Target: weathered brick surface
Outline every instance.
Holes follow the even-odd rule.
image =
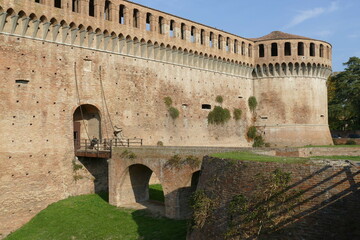
[[[360,206],[358,203],[360,196],[359,186],[360,182],[360,168],[353,166],[337,167],[322,165],[284,164],[276,163],[266,163],[242,161],[237,162],[221,159],[217,159],[209,157],[205,157],[203,163],[198,188],[198,190],[202,189],[209,193],[214,194],[220,202],[219,208],[215,209],[214,214],[202,229],[198,230],[194,230],[192,234],[189,234],[188,240],[211,239],[224,239],[224,235],[227,230],[226,204],[231,200],[233,196],[240,194],[250,197],[257,185],[255,174],[266,174],[278,168],[291,173],[292,179],[290,188],[304,191],[295,207],[297,220],[283,228],[284,233],[273,238],[275,239],[357,239],[360,235],[357,225],[360,219]],[[271,238],[268,236],[263,239]]]
[[[245,137],[247,128],[253,124],[261,126],[268,142],[281,145],[329,144],[331,141],[327,124],[325,79],[330,74],[331,62],[331,51],[324,57],[308,55],[308,45],[315,42],[317,53],[321,45],[331,48],[326,42],[288,35],[294,53],[300,40],[306,44],[305,56],[283,56],[284,40],[276,40],[279,45],[279,57],[269,57],[271,40],[266,38],[254,40],[243,38],[229,33],[123,0],[113,0],[106,20],[104,14],[104,1],[95,1],[94,17],[88,15],[88,1],[80,1],[79,12],[72,12],[72,0],[62,0],[61,8],[54,8],[54,0],[42,0],[38,3],[27,0],[0,0],[0,111],[0,131],[2,140],[0,144],[0,221],[0,234],[5,235],[19,227],[47,205],[71,195],[93,192],[106,186],[105,164],[90,166],[84,162],[85,168],[74,173],[72,163],[74,159],[73,136],[74,113],[80,104],[88,104],[99,110],[102,138],[112,137],[112,124],[122,128],[125,137],[143,138],[146,145],[155,145],[160,140],[167,146],[214,146],[247,147],[252,145]],[[222,106],[232,111],[235,107],[243,110],[241,121],[230,120],[227,124],[219,126],[207,125],[208,110],[202,109],[202,104],[218,105],[215,101],[216,95],[222,95],[224,99]],[[180,110],[180,117],[175,120],[171,119],[163,100],[166,95],[173,98],[173,106]],[[253,123],[253,117],[246,100],[253,95],[257,96],[259,103],[257,122]],[[126,5],[124,24],[119,24],[119,4]],[[266,57],[260,59],[257,53],[260,44],[266,44]],[[152,13],[151,30],[146,30],[146,12]],[[133,9],[139,10],[139,27],[134,27]],[[159,16],[164,16],[163,33],[159,31]],[[173,36],[170,36],[170,19],[175,21]],[[180,37],[181,23],[185,23],[184,40]],[[204,44],[200,41],[200,28],[205,31]],[[195,42],[191,36],[191,26],[195,26]],[[210,47],[210,31],[214,34]],[[103,180],[94,183],[98,176]]]

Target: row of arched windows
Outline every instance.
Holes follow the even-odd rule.
[[[314,43],[310,43],[309,45],[308,52],[308,56],[313,57],[319,56],[318,57],[330,59],[330,47],[328,46],[325,47],[323,44],[320,44],[318,50],[316,50],[316,44]],[[293,51],[291,42],[285,42],[283,49],[283,56],[293,56],[292,49]],[[306,51],[305,50],[305,46],[304,42],[298,42],[296,46],[297,56],[305,56]],[[271,57],[275,56],[279,56],[279,48],[278,43],[271,43],[271,47],[270,52]],[[265,47],[267,47],[263,44],[259,44],[259,46],[258,51],[259,49],[258,56],[261,58],[266,57],[265,51]]]
[[[170,19],[169,21],[162,16],[154,16],[152,13],[148,12],[144,15],[144,18],[141,17],[141,12],[136,8],[130,9],[122,3],[118,7],[118,20],[111,14],[115,14],[113,3],[109,0],[104,0],[103,10],[100,11],[100,14],[103,19],[111,21],[118,21],[119,24],[123,24],[130,25],[135,28],[142,28],[147,31],[157,32],[163,35],[168,35],[169,37],[178,38],[190,42],[208,46],[214,48],[248,57],[252,57],[253,47],[251,43],[246,43],[244,41],[222,36],[222,34],[216,34],[212,31],[208,32],[204,29],[199,29],[195,26],[189,26],[184,23],[178,24],[174,19]],[[71,7],[73,12],[80,13],[80,9],[87,9],[89,16],[96,17],[95,2],[94,0],[89,0],[87,8],[81,8],[80,4],[85,4],[86,2],[78,0],[71,0],[72,5]],[[54,0],[54,7],[61,8],[63,4],[61,0]],[[34,0],[38,3],[43,3],[42,0]]]
[[[172,64],[187,66],[200,69],[219,72],[246,77],[250,77],[253,66],[248,63],[232,60],[228,58],[196,51],[191,49],[185,48],[150,40],[141,39],[120,33],[110,32],[106,30],[101,30],[100,28],[94,29],[90,26],[79,25],[73,22],[69,24],[64,20],[59,21],[54,18],[49,19],[43,15],[39,18],[33,13],[29,15],[22,11],[17,13],[11,8],[4,12],[0,5],[0,31],[12,35],[35,39],[47,42],[57,43],[108,52],[151,60],[164,62]]]

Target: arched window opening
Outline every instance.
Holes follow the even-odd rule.
[[[290,42],[286,42],[285,44],[284,53],[285,56],[291,56],[291,43]]]
[[[250,43],[248,46],[248,57],[252,57],[252,46]]]
[[[327,59],[330,59],[330,49],[328,45],[326,49]]]
[[[212,47],[213,47],[214,36],[213,32],[210,32],[209,39],[209,46]]]
[[[125,24],[125,6],[121,4],[119,8],[119,23],[121,24]]]
[[[264,44],[260,44],[259,47],[259,57],[265,57]]]
[[[234,53],[238,53],[238,40],[235,40],[234,43]]]
[[[186,28],[185,30],[185,25],[183,22],[181,25],[181,39],[184,40],[185,38],[185,34]]]
[[[163,30],[164,26],[164,18],[160,16],[159,19],[159,32],[160,34],[164,34],[164,28]]]
[[[226,51],[229,52],[230,50],[230,44],[229,46],[230,42],[230,38],[228,37],[227,36],[226,43]]]
[[[146,16],[146,31],[151,31],[151,22],[152,14],[151,13],[147,13]]]
[[[139,11],[138,9],[134,9],[133,12],[133,27],[138,28],[139,26]]]
[[[319,51],[320,55],[319,53],[320,57],[324,57],[324,48],[323,44],[320,44],[320,53]]]
[[[310,43],[310,50],[309,48],[310,52],[310,56],[315,56],[315,44],[314,43]]]
[[[203,29],[201,29],[200,40],[200,44],[203,45],[205,44],[205,30]]]
[[[222,49],[222,35],[219,35],[218,38],[218,49]]]
[[[78,107],[75,111],[73,115],[74,135],[75,146],[80,146],[81,140],[98,138],[96,139],[102,139],[101,128],[101,119],[100,112],[94,105],[85,104]]]
[[[35,3],[41,3],[41,0],[35,0]]]
[[[77,12],[78,13],[80,9],[79,8],[79,0],[72,0],[72,10],[73,12]]]
[[[109,1],[105,1],[104,12],[104,19],[107,20],[111,20],[110,13],[110,8],[111,2]]]
[[[170,28],[169,35],[170,37],[174,37],[175,22],[176,21],[172,20],[170,22],[170,26],[169,30]]]
[[[241,47],[241,55],[245,56],[245,42],[242,42]]]
[[[89,16],[90,16],[94,17],[95,15],[94,0],[89,0]]]
[[[304,43],[303,42],[299,42],[298,45],[298,56],[304,56]]]
[[[62,3],[61,5],[61,0],[54,0],[54,7],[58,8],[62,8],[61,7]]]
[[[271,46],[271,56],[278,56],[278,47],[277,43],[272,43]]]
[[[195,34],[196,30],[194,26],[192,26],[191,29],[191,39],[190,39],[193,44],[194,42],[195,44],[196,40]]]

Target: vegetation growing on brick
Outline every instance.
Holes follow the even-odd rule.
[[[255,136],[253,145],[251,146],[256,147],[264,147],[265,145],[265,143],[263,137],[260,135],[256,135],[258,136]]]
[[[248,102],[248,103],[250,110],[254,112],[256,108],[258,103],[257,104],[257,100],[256,97],[253,96],[249,97]]]
[[[166,164],[167,167],[179,169],[180,168],[184,165],[190,165],[191,168],[198,168],[201,164],[202,161],[197,157],[190,155],[183,158],[180,155],[176,154],[169,159]]]
[[[216,100],[217,103],[222,104],[223,102],[223,97],[220,95],[218,95],[215,100]]]
[[[250,139],[254,139],[256,137],[257,131],[256,127],[255,126],[251,126],[251,128],[250,126],[247,132],[247,137]]]
[[[120,157],[127,159],[135,159],[137,158],[136,154],[129,150],[125,150],[121,153]]]
[[[208,117],[208,123],[211,124],[215,124],[217,125],[226,123],[231,117],[230,111],[228,109],[220,107],[221,106],[215,106],[213,110],[214,111],[209,112]]]
[[[191,225],[191,230],[195,229],[199,229],[203,227],[206,222],[209,218],[214,208],[214,200],[209,197],[203,190],[199,190],[194,192],[191,198],[190,202],[190,206],[192,210]]]
[[[241,119],[242,114],[242,110],[237,108],[236,107],[233,111],[233,118],[237,121]]]
[[[280,169],[276,169],[268,175],[258,174],[255,177],[257,183],[257,188],[251,198],[241,194],[233,196],[232,200],[227,205],[227,219],[228,229],[225,235],[225,239],[234,239],[235,237],[241,239],[252,239],[262,234],[268,234],[277,231],[282,223],[291,219],[294,214],[294,206],[300,202],[300,198],[301,192],[294,189],[290,190],[288,189],[291,179],[291,173],[285,172]]]
[[[168,109],[168,112],[171,118],[174,120],[179,117],[179,110],[176,108],[172,106],[173,101],[172,101],[171,97],[165,97],[164,100],[164,102]]]

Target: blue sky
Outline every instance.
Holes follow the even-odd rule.
[[[132,0],[134,2],[201,23],[247,38],[260,37],[276,30],[326,41],[332,44],[333,48],[333,71],[341,71],[345,68],[342,63],[346,62],[350,57],[355,56],[360,57],[360,0],[221,0]]]

